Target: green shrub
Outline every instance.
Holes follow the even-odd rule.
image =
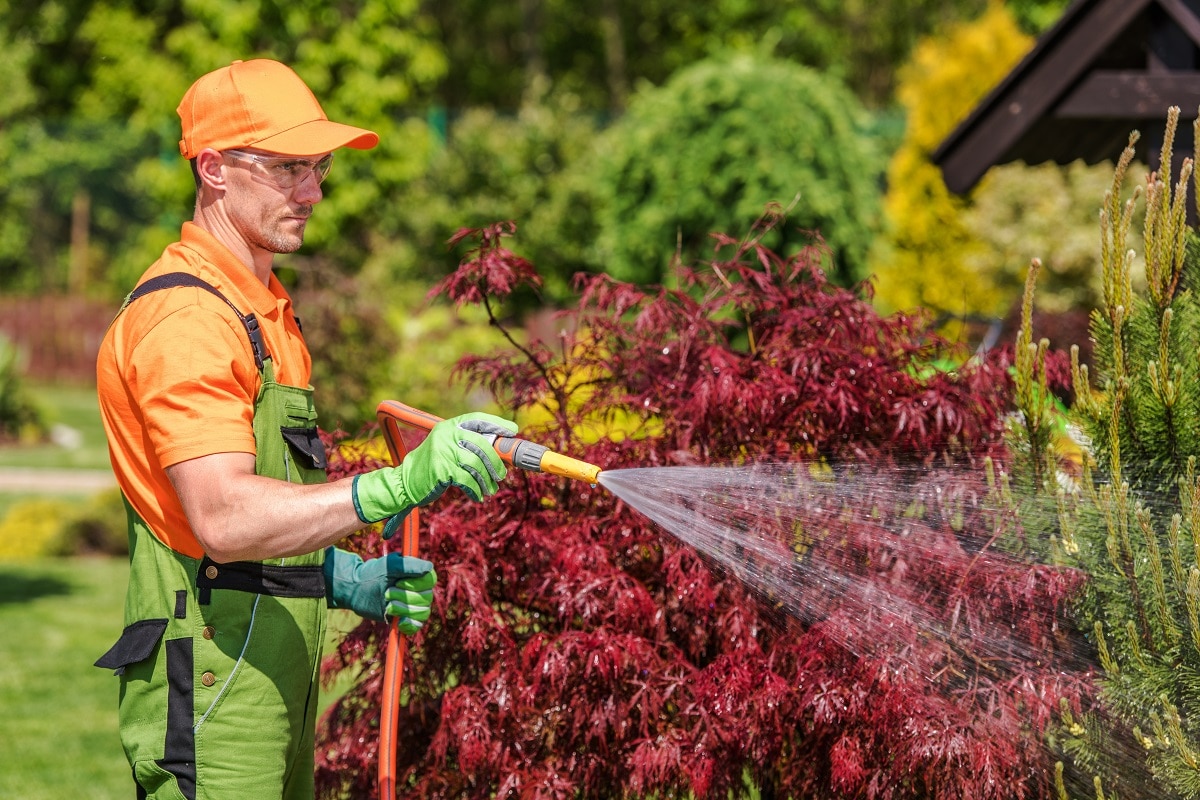
[[[566,243],[556,227],[543,228],[537,237],[527,225],[548,202],[556,179],[568,165],[588,156],[596,128],[590,116],[580,113],[572,97],[551,96],[507,114],[485,109],[470,109],[451,118],[445,143],[430,154],[425,171],[390,202],[394,211],[377,230],[370,257],[363,266],[363,277],[375,282],[382,296],[390,299],[397,282],[418,281],[423,287],[422,296],[435,282],[456,269],[461,255],[446,245],[458,229],[479,227],[503,220],[513,220],[521,227],[523,243],[538,239],[541,247],[556,254]],[[551,262],[563,268],[546,277],[563,294],[573,269],[556,256]]]
[[[59,553],[69,555],[127,555],[129,551],[125,505],[119,489],[111,489],[96,494],[74,514],[63,522],[59,539]]]
[[[1042,261],[1038,306],[1043,313],[1095,308],[1103,298],[1102,277],[1095,268],[1097,222],[1094,198],[1103,197],[1112,180],[1113,163],[1088,165],[1079,160],[1067,166],[1010,164],[994,167],[960,218],[965,228],[981,247],[963,258],[967,273],[1000,290],[999,305],[972,309],[1001,316],[1021,297],[1023,273],[1034,256]],[[1144,184],[1146,167],[1132,164],[1128,173],[1133,185]],[[1142,210],[1139,205],[1133,221],[1140,224]],[[1144,281],[1144,271],[1139,269],[1133,280]]]
[[[812,241],[812,231],[818,232],[833,250],[834,281],[847,286],[865,277],[866,253],[878,225],[883,157],[866,134],[868,119],[858,100],[837,80],[791,62],[744,56],[707,60],[681,71],[662,87],[643,90],[631,101],[628,113],[602,135],[595,158],[582,164],[589,179],[572,185],[578,199],[561,209],[566,222],[587,231],[573,216],[593,215],[596,232],[594,247],[587,256],[589,269],[638,283],[661,283],[676,249],[684,263],[694,263],[712,256],[712,232],[750,229],[769,203],[787,206],[799,196],[786,221],[763,240],[764,245],[787,256]]]
[[[20,375],[21,361],[19,351],[4,336],[0,335],[0,443],[7,441],[27,441],[41,439],[46,431],[46,425],[41,411],[28,394]]]

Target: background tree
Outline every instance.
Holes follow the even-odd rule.
[[[0,29],[15,57],[5,68],[14,72],[10,114],[5,116],[4,168],[10,176],[2,197],[11,234],[1,239],[44,248],[44,258],[23,257],[17,247],[0,253],[10,259],[0,274],[21,276],[35,288],[64,288],[71,213],[78,196],[90,197],[90,267],[93,277],[123,291],[177,233],[179,224],[191,214],[191,175],[178,156],[175,105],[194,77],[240,58],[271,56],[288,62],[312,85],[330,115],[348,117],[381,133],[382,141],[369,168],[351,155],[338,163],[344,186],[331,182],[324,210],[309,228],[313,249],[323,249],[335,232],[345,266],[362,261],[371,244],[366,209],[378,207],[423,165],[424,123],[395,115],[397,109],[416,102],[446,68],[440,51],[414,11],[373,0],[341,12],[318,0],[289,4],[162,2],[149,12],[138,3],[114,0],[107,2],[5,4]]]
[[[598,275],[582,281],[576,335],[464,360],[466,375],[523,417],[548,420],[528,436],[611,469],[680,464],[800,465],[798,484],[759,483],[746,490],[746,509],[792,490],[804,514],[757,530],[755,557],[738,538],[700,552],[665,536],[648,519],[603,491],[543,475],[517,474],[485,505],[447,497],[424,513],[424,550],[440,567],[436,615],[411,648],[401,750],[402,785],[412,794],[487,797],[549,792],[596,797],[852,796],[1004,798],[1047,795],[1050,767],[1037,741],[1055,710],[1039,698],[1075,697],[1083,679],[1057,656],[1071,648],[1059,615],[1077,577],[979,548],[994,524],[980,500],[987,492],[981,458],[998,455],[1009,388],[1005,359],[978,361],[950,374],[926,368],[945,347],[916,317],[878,317],[865,298],[827,283],[819,268],[827,255],[810,247],[786,259],[754,243],[723,238],[720,261],[678,275],[683,290],[649,290]],[[372,660],[381,626],[366,623],[347,636],[327,668],[361,670],[361,682],[321,723],[319,780],[324,798],[369,794],[374,772],[380,672]],[[493,319],[503,315],[495,303],[530,273],[491,228],[482,245],[442,287],[456,303],[482,302]],[[334,467],[339,476],[375,463],[350,449]],[[713,568],[720,549],[737,552],[729,572]],[[777,582],[757,585],[736,579],[743,568]],[[369,534],[353,543],[368,551],[379,547]]]
[[[662,88],[642,90],[634,97],[626,114],[603,133],[593,160],[577,165],[584,177],[571,185],[570,202],[560,202],[561,218],[574,231],[582,267],[633,282],[661,283],[674,257],[689,263],[711,251],[711,231],[748,228],[769,203],[790,207],[787,225],[766,233],[770,248],[790,254],[817,233],[832,246],[831,273],[844,286],[863,276],[866,252],[877,221],[877,187],[882,158],[866,134],[867,121],[860,105],[838,82],[796,65],[777,60],[743,57],[698,63],[679,72]]]
[[[424,10],[434,19],[450,65],[437,93],[447,109],[486,106],[513,111],[526,101],[529,88],[546,79],[558,90],[577,94],[583,108],[596,112],[621,112],[630,91],[643,82],[661,86],[677,71],[704,59],[735,54],[766,54],[805,65],[843,81],[871,109],[886,109],[893,104],[897,66],[907,61],[916,42],[949,24],[979,16],[988,0],[883,0],[879,2],[820,0],[799,5],[762,2],[681,3],[676,0],[610,0],[585,7],[560,0],[529,0],[507,5],[467,0],[450,3],[427,3]],[[1008,4],[1026,32],[1038,33],[1058,19],[1068,0],[1014,0]]]

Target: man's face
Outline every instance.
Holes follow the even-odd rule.
[[[228,182],[231,190],[226,195],[231,218],[248,245],[273,253],[292,253],[302,246],[305,227],[315,205],[324,196],[319,184],[328,172],[332,154],[320,154],[309,156],[288,156],[251,150],[230,150],[223,153],[224,160],[230,167]]]

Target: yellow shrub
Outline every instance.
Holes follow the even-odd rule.
[[[949,28],[943,35],[923,41],[916,49],[912,60],[901,72],[898,95],[907,113],[906,135],[889,166],[885,214],[889,231],[873,255],[877,302],[884,311],[928,308],[938,312],[1003,314],[1010,300],[1008,290],[975,269],[983,246],[962,220],[968,202],[948,192],[939,168],[929,160],[935,148],[1032,46],[1032,39],[1020,31],[1010,12],[1001,4],[993,1],[981,19]]]
[[[8,513],[0,522],[0,562],[35,558],[58,553],[61,548],[64,522],[73,515],[74,504],[63,500],[37,498],[21,501],[11,507]]]

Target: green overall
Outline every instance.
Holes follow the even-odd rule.
[[[240,798],[297,800],[313,798],[314,739],[320,657],[326,622],[324,550],[285,559],[224,564],[184,556],[163,544],[127,503],[131,564],[123,633],[117,644],[96,663],[120,674],[120,727],[122,743],[133,770],[139,798],[205,800]],[[279,384],[253,315],[240,314],[251,338],[262,379],[253,417],[257,474],[297,483],[325,481],[325,452],[318,436],[311,390]],[[201,286],[225,300],[214,288],[193,276],[174,272],[136,290],[121,309],[149,291],[181,285]]]

